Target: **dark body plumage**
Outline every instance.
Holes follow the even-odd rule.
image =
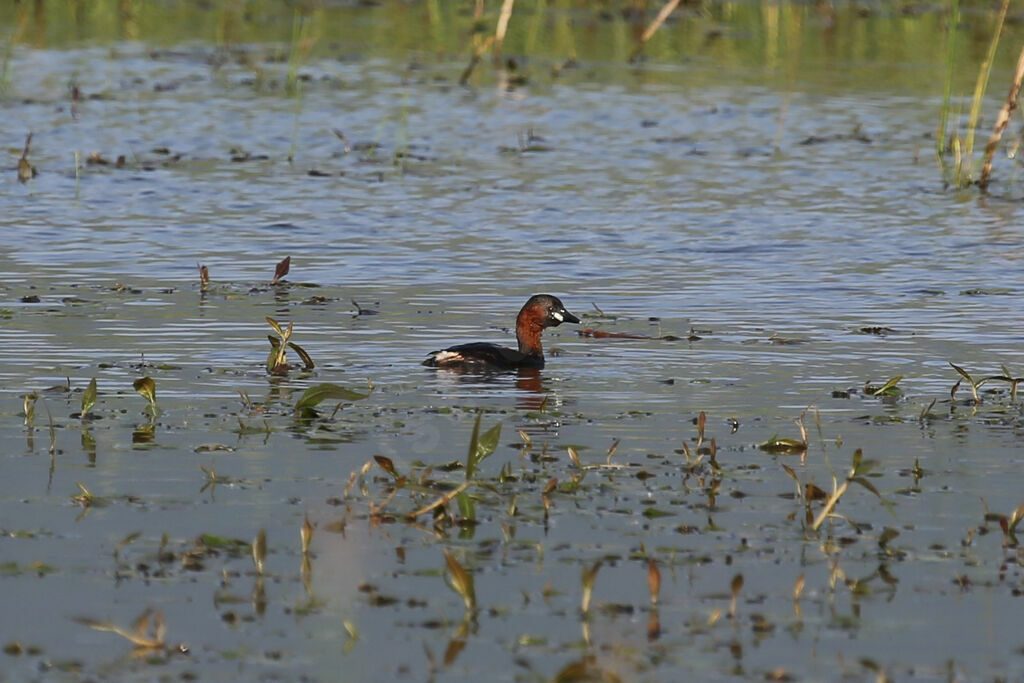
[[[505,370],[521,368],[542,368],[545,363],[541,342],[541,333],[545,328],[557,326],[564,322],[579,323],[579,319],[568,311],[556,296],[542,294],[531,297],[517,315],[516,333],[519,350],[484,342],[479,342],[456,345],[430,354],[423,364],[428,366],[461,370]]]

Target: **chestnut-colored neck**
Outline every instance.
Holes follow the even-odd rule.
[[[531,310],[525,310],[520,312],[517,319],[516,332],[519,351],[524,354],[534,356],[543,356],[541,336],[544,327],[542,323],[543,319]]]

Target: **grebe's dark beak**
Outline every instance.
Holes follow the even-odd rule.
[[[574,315],[568,311],[563,306],[563,308],[552,310],[549,315],[555,322],[556,326],[564,322],[576,323],[577,325],[581,321]]]

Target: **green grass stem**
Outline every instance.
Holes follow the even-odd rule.
[[[992,65],[1002,32],[1005,18],[1009,4],[1009,0],[1003,0],[1000,9],[995,29],[984,61],[981,66],[975,87],[969,119],[965,149],[965,155],[969,161],[973,153],[974,139],[980,116],[981,105],[989,81]]]
[[[946,76],[944,84],[943,101],[936,138],[936,151],[940,160],[944,157],[950,105],[953,73],[955,60],[957,30],[959,22],[960,13],[959,0],[952,0],[951,15],[947,36],[946,59]]]

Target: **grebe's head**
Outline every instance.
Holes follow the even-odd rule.
[[[523,307],[519,314],[520,320],[525,316],[533,322],[544,328],[558,326],[564,322],[579,323],[580,321],[576,316],[569,312],[558,298],[551,295],[539,294],[531,297]]]

